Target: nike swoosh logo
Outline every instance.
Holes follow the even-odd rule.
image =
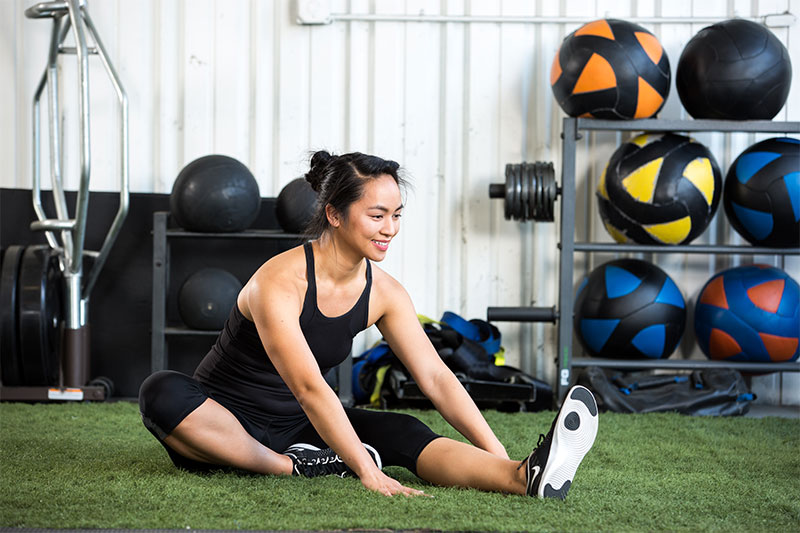
[[[529,480],[529,485],[532,486],[533,482],[537,477],[542,469],[538,466],[534,466],[532,470],[532,474]]]

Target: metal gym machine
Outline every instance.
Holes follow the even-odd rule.
[[[47,66],[34,94],[33,107],[33,171],[32,198],[37,220],[31,223],[31,230],[44,232],[48,244],[43,246],[9,246],[5,253],[3,271],[3,292],[10,304],[3,321],[3,349],[0,399],[34,401],[57,400],[104,400],[111,394],[114,385],[106,378],[89,379],[90,366],[89,297],[127,214],[129,205],[128,104],[127,97],[89,14],[85,0],[61,0],[36,4],[25,11],[26,17],[33,19],[49,18],[53,21]],[[99,251],[85,250],[91,167],[90,128],[89,55],[98,56],[111,82],[119,104],[120,130],[120,186],[119,207]],[[79,85],[80,177],[73,213],[75,218],[70,217],[62,180],[62,137],[60,129],[58,55],[76,55]],[[40,100],[46,89],[48,107],[50,172],[56,216],[52,218],[45,213],[41,191],[41,163]],[[71,32],[76,46],[65,46],[65,40]],[[88,44],[87,35],[91,37],[94,46]]]

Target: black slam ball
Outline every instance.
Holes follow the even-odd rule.
[[[225,270],[214,268],[204,268],[194,273],[184,282],[179,291],[178,298],[178,308],[182,321],[190,328],[201,330],[221,330],[233,306],[242,287],[241,282],[232,274]]]
[[[312,188],[309,182],[303,178],[296,178],[283,187],[277,198],[276,207],[276,218],[281,228],[287,233],[302,234],[316,210],[317,194]]]
[[[187,230],[201,232],[235,232],[244,230],[252,224],[257,216],[260,208],[260,197],[258,185],[253,175],[245,165],[233,158],[221,155],[210,155],[196,159],[185,166],[175,180],[170,198],[171,213],[179,225]]]
[[[695,118],[725,119],[732,120],[772,119],[785,104],[790,90],[792,69],[789,54],[786,48],[771,31],[761,24],[741,19],[731,19],[704,28],[687,43],[680,57],[676,75],[676,86],[680,99],[688,113]]]

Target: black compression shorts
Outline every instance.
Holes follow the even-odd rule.
[[[306,443],[323,448],[327,446],[304,414],[287,417],[255,420],[234,406],[228,405],[218,399],[202,384],[193,378],[175,371],[159,371],[147,378],[141,386],[139,397],[140,412],[145,426],[162,444],[177,467],[194,471],[206,471],[220,467],[188,459],[180,455],[164,443],[164,438],[172,432],[182,420],[209,398],[221,404],[237,418],[247,433],[266,446],[279,453],[295,443]],[[416,464],[418,456],[427,445],[439,436],[418,419],[406,414],[344,407],[345,412],[361,441],[374,447],[380,455],[384,466],[402,466],[416,474]]]

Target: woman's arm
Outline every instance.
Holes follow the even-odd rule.
[[[503,458],[508,458],[506,451],[485,420],[472,399],[450,369],[444,363],[434,348],[420,324],[409,296],[399,283],[387,276],[386,285],[389,305],[385,305],[385,311],[377,323],[379,329],[394,352],[406,367],[424,394],[428,397],[446,421],[476,446]]]
[[[267,354],[280,375],[298,401],[314,427],[323,439],[359,477],[364,487],[389,495],[401,493],[409,495],[422,493],[402,485],[379,470],[362,444],[351,424],[337,396],[326,382],[300,328],[298,319],[302,305],[293,287],[274,283],[265,288],[251,282],[246,294],[247,304]]]

